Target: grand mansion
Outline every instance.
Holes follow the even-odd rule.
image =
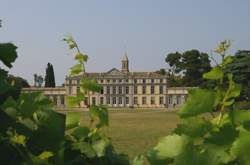
[[[131,72],[129,68],[129,61],[126,53],[122,60],[122,64],[121,69],[114,68],[106,72],[94,73],[86,73],[71,77],[72,76],[67,76],[65,82],[65,87],[47,88],[41,88],[35,87],[27,88],[23,89],[24,92],[37,91],[41,91],[53,100],[57,106],[62,108],[67,106],[65,100],[65,96],[68,95],[74,96],[80,88],[80,79],[82,76],[86,76],[90,79],[95,79],[102,87],[101,93],[91,92],[87,96],[78,107],[89,107],[88,103],[97,105],[102,104],[106,105],[110,107],[118,107],[141,108],[171,108],[178,107],[183,104],[186,100],[187,96],[187,88],[183,87],[176,87],[168,88],[167,77],[166,75],[162,75],[155,72]]]

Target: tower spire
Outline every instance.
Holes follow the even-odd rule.
[[[122,72],[127,73],[129,72],[129,62],[127,54],[126,50],[122,60]]]

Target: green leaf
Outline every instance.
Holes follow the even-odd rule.
[[[67,45],[68,43],[69,49],[73,49],[73,48],[77,47],[77,46],[72,36],[68,35],[70,36],[66,36],[63,40],[64,41],[66,41]]]
[[[100,140],[93,142],[92,146],[94,150],[95,151],[97,156],[100,157],[104,156],[106,151],[106,149],[109,145],[109,142],[108,141],[104,139],[100,139]]]
[[[77,142],[72,144],[72,149],[74,150],[78,150],[83,154],[85,154],[88,158],[92,158],[96,156],[96,154],[94,150],[89,143],[85,142]]]
[[[73,66],[70,70],[70,76],[74,76],[79,74],[79,73],[83,72],[83,65],[81,64],[77,64]]]
[[[210,135],[206,138],[205,142],[208,143],[217,145],[222,146],[230,146],[234,140],[235,140],[239,133],[238,132],[232,124],[227,122],[228,121],[223,121],[221,122],[225,124],[220,127],[216,127],[216,129],[215,129],[208,134]],[[225,120],[228,120],[226,117]]]
[[[177,128],[173,132],[179,135],[185,135],[189,136],[193,138],[201,138],[211,130],[213,126],[211,122],[207,120],[202,117],[196,116],[197,117],[192,117],[184,119],[183,119],[182,123],[177,125]]]
[[[79,126],[80,125],[81,113],[77,112],[68,112],[66,115],[66,130],[68,130]]]
[[[66,102],[69,107],[72,107],[79,106],[82,100],[83,102],[84,98],[84,95],[82,93],[78,93],[77,96],[66,96]]]
[[[144,159],[146,158],[142,155],[140,155],[136,156],[133,160],[132,165],[143,165],[144,163]]]
[[[26,137],[24,135],[14,134],[10,139],[10,140],[12,143],[24,146],[26,145],[26,141],[27,141]]]
[[[165,137],[160,140],[156,147],[152,148],[154,149],[152,150],[147,153],[147,157],[150,163],[153,164],[166,164],[166,163],[171,161],[171,159],[172,159],[179,155],[186,146],[188,141],[187,141],[186,137],[174,134]]]
[[[77,139],[79,140],[83,138],[87,137],[90,132],[90,129],[87,127],[78,127],[75,129],[74,130],[71,134],[73,136]]]
[[[89,110],[89,114],[91,119],[94,120],[96,118],[98,118],[99,121],[97,125],[95,125],[99,128],[103,126],[108,126],[109,122],[108,111],[106,107],[104,106],[99,106],[91,105],[90,109]]]
[[[189,92],[189,96],[187,101],[178,113],[181,117],[187,117],[194,116],[207,112],[212,112],[215,101],[215,93],[212,91],[205,89],[194,89],[190,91]]]
[[[0,61],[2,61],[6,66],[10,68],[12,67],[12,63],[14,62],[17,57],[17,53],[16,51],[17,47],[14,44],[10,43],[0,43]]]
[[[245,125],[245,124],[250,122],[250,111],[248,110],[235,110],[237,111],[232,111],[229,113],[231,118],[233,118],[230,120],[232,120],[234,124],[239,125]]]
[[[227,56],[222,63],[222,64],[219,65],[222,67],[223,67],[233,62],[233,57],[231,56]]]
[[[226,99],[227,100],[233,98],[235,98],[239,96],[241,91],[241,86],[237,84],[233,81],[233,76],[232,74],[228,74],[229,86],[229,87],[226,97],[225,95]]]
[[[224,74],[221,68],[217,66],[218,67],[214,67],[210,72],[206,73],[203,74],[203,78],[208,79],[214,80],[218,80],[223,78]]]
[[[90,80],[86,78],[82,78],[81,81],[81,88],[82,86],[83,90],[86,90],[96,92],[100,92],[102,88],[102,86],[101,86],[98,84],[97,84],[95,80]]]
[[[76,61],[77,59],[82,65],[85,61],[86,63],[88,59],[88,56],[86,55],[80,54],[82,53],[77,53],[75,57]]]
[[[38,157],[38,158],[42,160],[46,160],[51,157],[55,155],[53,153],[48,151],[45,151],[41,153]]]
[[[239,162],[239,164],[244,165],[249,165],[250,163],[249,150],[250,152],[250,132],[246,131],[242,131],[239,136],[235,141],[232,146],[231,151],[232,154],[236,157]]]
[[[62,145],[64,141],[65,127],[65,115],[56,112],[52,110],[48,110],[50,111],[46,111],[47,115],[46,123],[44,123],[40,126],[39,126],[37,130],[32,133],[32,137],[29,139],[28,148],[33,151],[35,151],[38,153],[40,153],[44,151],[50,151],[54,153],[55,157],[57,157],[57,154]]]

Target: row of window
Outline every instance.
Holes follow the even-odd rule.
[[[106,92],[105,94],[111,94],[111,92],[112,90],[112,94],[124,94],[122,87],[123,86],[113,86],[112,89],[111,91],[111,88],[112,87],[108,86],[106,88]],[[151,86],[150,89],[150,94],[155,94],[155,86]],[[159,86],[159,93],[162,94],[164,93],[164,88],[163,86]],[[125,86],[125,94],[129,94],[130,93],[129,90],[129,86]],[[146,94],[146,86],[142,86],[142,94]],[[138,94],[138,87],[134,87],[134,94]],[[103,94],[104,94],[104,92],[103,88],[100,93]]]
[[[107,97],[106,100],[106,104],[121,104],[119,105],[123,104],[123,99],[122,97],[118,97],[118,100],[117,97],[111,97],[113,98]],[[142,104],[145,104],[143,105],[147,104],[147,102],[146,97],[142,97],[141,100]],[[151,97],[150,100],[150,104],[153,105],[155,104],[155,97]],[[159,99],[159,103],[160,105],[164,104],[164,97],[160,97]],[[138,103],[138,97],[134,97],[134,101],[133,99],[135,105],[139,104]],[[100,104],[105,104],[104,101],[104,97],[100,97]],[[92,97],[92,104],[94,104],[95,106],[96,102],[96,97]],[[129,97],[125,97],[125,104],[129,104]]]
[[[122,86],[113,86],[112,88],[109,86],[107,86],[106,89],[106,93],[105,93],[103,87],[100,92],[102,94],[129,94],[130,94],[129,90],[129,86],[124,86],[125,90],[124,92]],[[150,89],[150,94],[155,94],[155,86],[151,86]],[[164,94],[164,88],[163,86],[159,86],[159,92],[160,94]],[[142,86],[142,94],[146,94],[146,86]],[[138,87],[134,87],[134,94],[138,94]],[[69,86],[69,93],[71,96],[72,92],[72,88],[73,87]],[[80,86],[77,86],[77,93],[81,92],[80,91]]]
[[[180,95],[175,96],[177,97],[172,96],[168,96],[168,104],[178,104],[176,105],[182,104],[182,100]],[[184,97],[184,101],[186,101],[187,97],[183,96]]]
[[[128,83],[130,81],[127,79],[106,79],[107,84],[108,83],[112,82],[113,83],[119,83],[124,82]],[[133,79],[133,83],[137,83],[141,80],[143,82],[141,83],[146,83],[146,79],[137,79]],[[100,83],[104,83],[104,79],[100,79],[99,81]],[[157,80],[155,79],[151,79],[151,81],[149,82],[153,83]],[[163,79],[159,79],[159,82],[162,83],[163,83]]]
[[[129,79],[106,79],[106,83],[120,83],[124,82],[127,83],[129,82]],[[146,83],[146,79],[133,79],[133,83],[137,83],[142,82],[144,84]],[[151,83],[155,83],[157,81],[155,80],[160,80],[157,82],[163,83],[163,79],[152,79],[150,81]],[[104,79],[101,79],[97,82],[101,83],[104,83]],[[70,85],[72,84],[72,80],[68,80],[69,85]],[[80,84],[80,80],[76,80],[77,85],[78,85]]]

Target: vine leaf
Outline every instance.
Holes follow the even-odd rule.
[[[92,105],[89,110],[90,118],[93,120],[97,118],[98,118],[99,121],[97,125],[95,126],[98,128],[102,127],[103,126],[108,126],[109,123],[108,112],[107,108],[104,106],[98,106]]]
[[[73,136],[78,140],[82,139],[86,137],[87,137],[90,132],[90,129],[87,127],[82,127],[78,126],[80,127],[75,128],[73,132],[70,134]]]
[[[249,165],[250,163],[249,150],[250,152],[250,132],[246,131],[242,131],[239,136],[233,144],[231,149],[231,153],[236,156],[239,161],[239,164],[245,165]]]
[[[80,54],[82,53],[77,53],[75,57],[75,59],[81,63],[82,65],[85,61],[86,63],[88,59],[88,56],[86,55]]]
[[[172,159],[179,155],[186,146],[188,141],[187,140],[185,136],[181,136],[176,134],[172,134],[174,135],[167,136],[161,139],[157,145],[157,146],[152,149],[152,150],[148,152],[147,157],[150,163],[153,164],[165,164],[169,162],[171,162]]]
[[[94,150],[91,145],[87,142],[86,142],[80,141],[82,142],[76,142],[72,144],[72,149],[74,150],[78,150],[83,154],[85,154],[88,158],[92,158],[96,156],[96,154]]]
[[[108,141],[104,139],[100,139],[100,140],[94,142],[92,145],[93,148],[96,153],[97,156],[100,157],[104,156],[105,154],[105,152],[108,145],[109,147],[109,143]]]
[[[80,122],[81,114],[78,112],[68,112],[66,115],[66,129],[68,130],[76,127],[79,126]]]
[[[70,70],[70,75],[73,76],[77,75],[83,71],[83,65],[81,64],[77,64],[73,66]]]
[[[102,86],[101,86],[98,84],[97,84],[95,80],[90,80],[86,78],[82,78],[81,81],[81,88],[82,86],[83,90],[87,90],[95,92],[100,92],[102,88]]]
[[[214,67],[211,71],[204,74],[203,75],[204,80],[205,79],[218,80],[222,78],[223,78],[224,74],[220,67],[216,66],[218,67]]]
[[[189,118],[183,119],[183,121],[182,123],[177,125],[177,128],[173,132],[179,135],[183,135],[184,134],[193,138],[200,138],[204,136],[205,134],[211,130],[213,126],[212,123],[205,119],[201,117],[191,117]]]
[[[194,89],[189,91],[189,96],[187,101],[183,106],[178,113],[181,117],[189,117],[194,116],[207,112],[212,112],[215,100],[215,94],[213,91],[205,89]]]

